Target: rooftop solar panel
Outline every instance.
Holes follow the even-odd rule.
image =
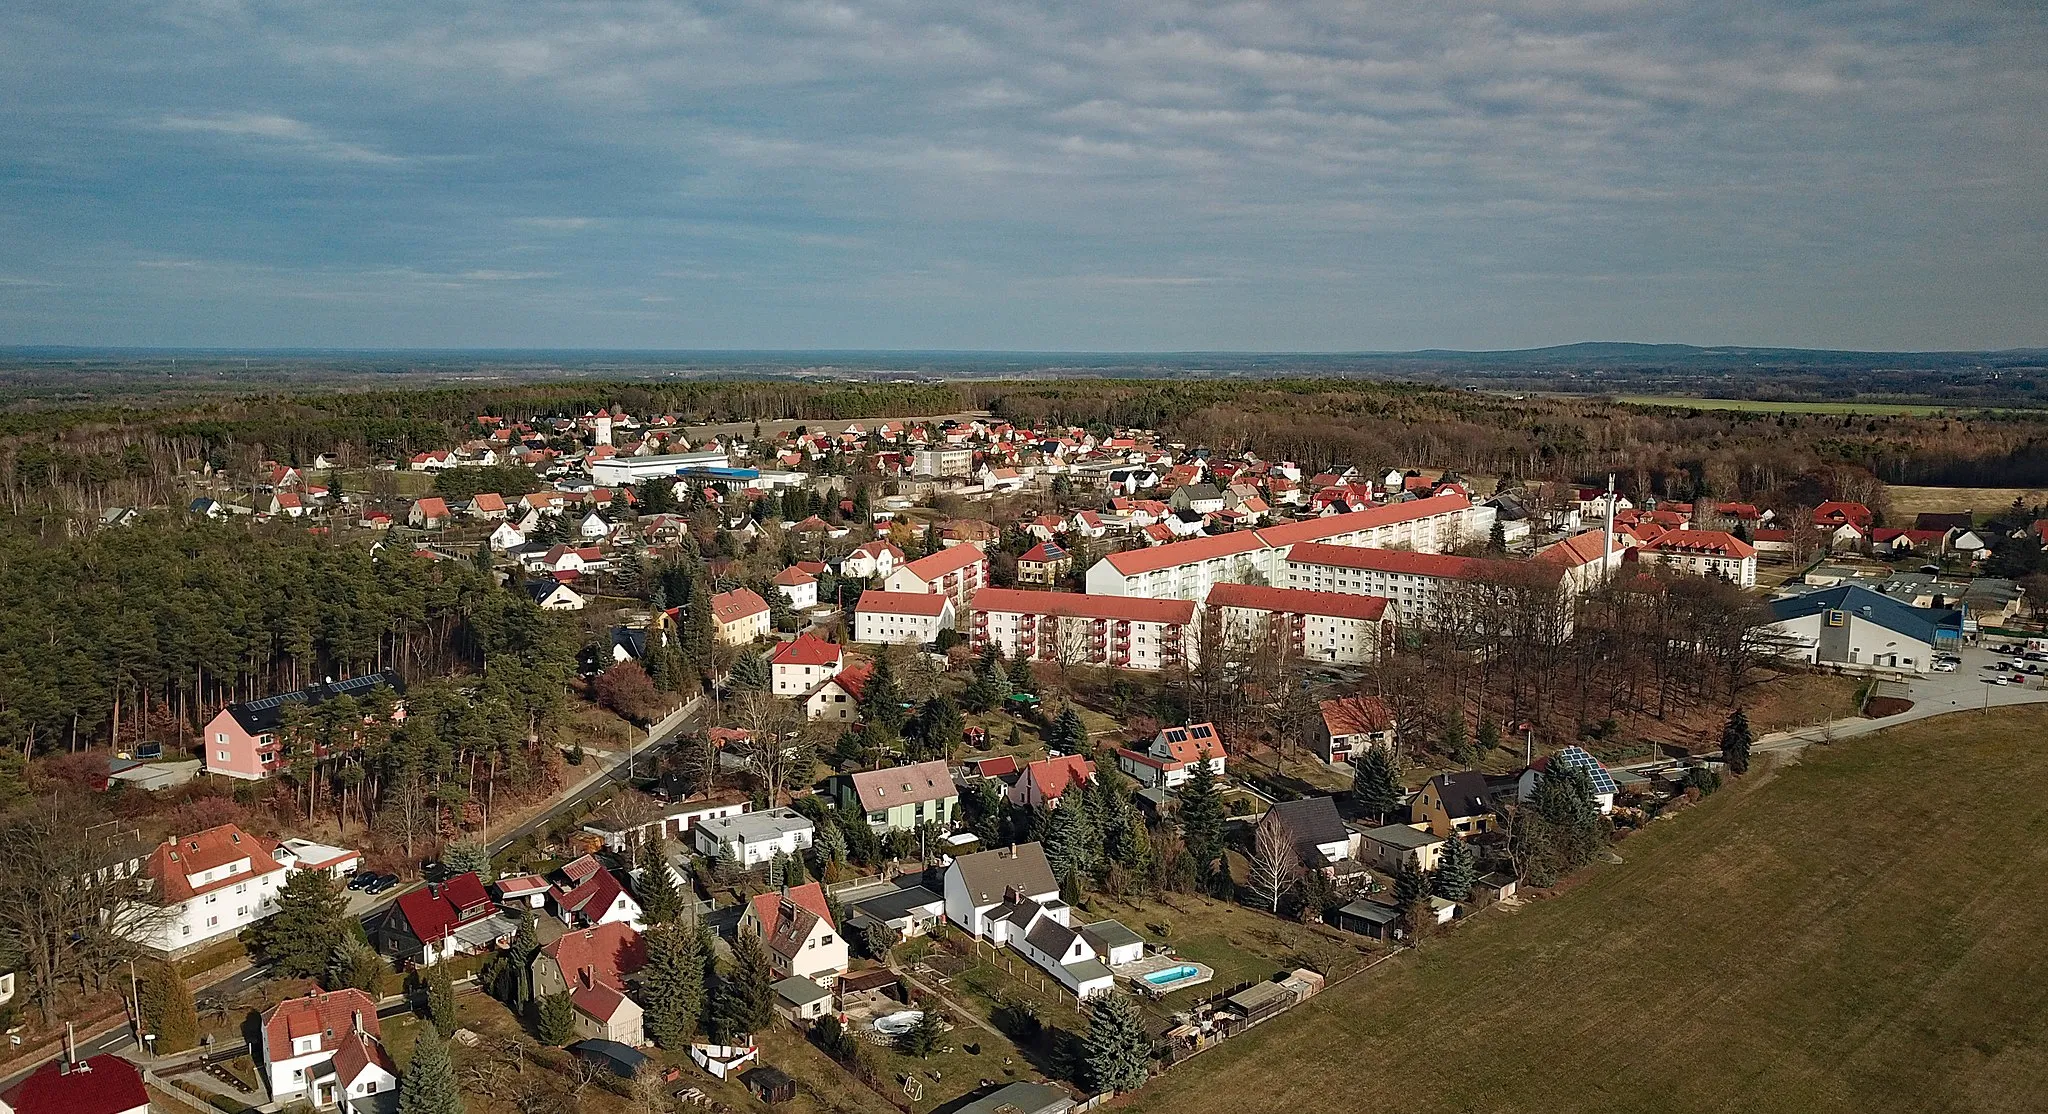
[[[1596,758],[1583,749],[1575,746],[1566,746],[1557,752],[1554,759],[1572,768],[1582,770],[1586,773],[1596,795],[1614,794],[1618,791],[1614,780]]]

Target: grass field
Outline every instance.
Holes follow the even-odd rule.
[[[1625,864],[1600,866],[1561,898],[1485,913],[1453,934],[1328,991],[1313,1002],[1185,1064],[1143,1089],[1130,1108],[1151,1111],[1306,1111],[1370,1105],[1420,1114],[1437,1111],[1883,1112],[2039,1110],[2048,1069],[2048,889],[2048,800],[2037,789],[2048,776],[2048,713],[2038,709],[1938,719],[1806,755],[1786,768],[1756,775],[1618,846]]]
[[[1617,402],[1636,405],[1768,413],[1893,416],[1924,416],[1943,413],[1979,412],[2004,408],[1897,403],[1857,402],[1801,402],[1700,398],[1677,396],[1617,395]]]
[[[1980,518],[2008,509],[2017,496],[2030,506],[2048,503],[2048,489],[1937,487],[1900,485],[1886,488],[1892,517],[1901,525],[1910,525],[1909,517],[1924,512],[1953,512],[1974,511]]]

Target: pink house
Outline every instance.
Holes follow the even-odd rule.
[[[360,698],[381,685],[401,695],[404,691],[404,680],[393,670],[315,685],[299,690],[226,706],[206,725],[204,759],[206,772],[247,780],[266,779],[287,766],[286,741],[280,736],[286,706],[297,703],[316,705],[336,696],[347,695]],[[403,719],[402,707],[395,716]]]

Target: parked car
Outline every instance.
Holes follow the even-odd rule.
[[[1959,668],[1956,662],[1948,660],[1938,660],[1933,663],[1933,670],[1939,672],[1955,672]]]
[[[366,869],[355,872],[350,878],[347,884],[347,890],[362,890],[378,879],[379,875],[376,871]]]
[[[397,886],[399,882],[398,876],[394,874],[382,874],[365,887],[366,892],[372,895],[381,894]]]

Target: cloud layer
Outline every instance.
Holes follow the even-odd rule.
[[[1210,3],[610,2],[335,4],[130,0],[112,5],[34,4],[0,44],[0,343],[1356,350],[1522,346],[1595,338],[1860,347],[1975,347],[2048,343],[2048,8],[2015,1],[1688,4],[1663,0]]]

